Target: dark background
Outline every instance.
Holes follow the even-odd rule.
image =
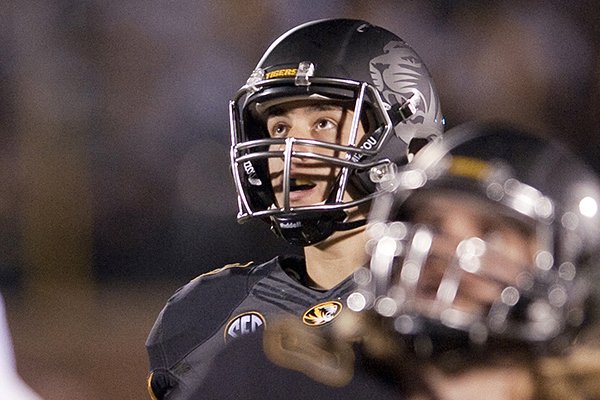
[[[399,34],[423,57],[434,77],[449,127],[471,119],[501,118],[562,139],[599,171],[600,14],[595,1],[326,1],[211,1],[83,0],[61,1],[5,0],[0,7],[0,289],[5,297],[19,371],[24,379],[47,400],[96,399],[146,399],[147,364],[143,342],[163,304],[175,289],[201,273],[231,262],[263,261],[290,249],[259,223],[236,224],[237,205],[228,167],[228,99],[243,84],[266,47],[284,31],[309,20],[332,17],[362,18]]]

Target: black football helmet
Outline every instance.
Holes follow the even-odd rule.
[[[367,232],[371,237],[368,248],[372,255],[370,267],[359,270],[355,276],[359,289],[348,298],[350,309],[375,313],[403,338],[426,338],[431,351],[443,349],[450,344],[489,346],[493,343],[514,344],[521,348],[553,352],[563,350],[586,323],[593,319],[597,285],[600,242],[600,183],[594,172],[560,143],[524,132],[517,128],[499,123],[472,123],[448,130],[443,139],[427,145],[415,156],[413,161],[399,170],[393,185],[388,185],[388,194],[378,197],[373,205]],[[411,219],[417,209],[443,191],[460,193],[485,205],[485,210],[508,219],[527,231],[534,243],[530,265],[519,264],[517,273],[509,276],[503,272],[510,268],[509,248],[497,248],[489,237],[470,237],[444,251],[438,244],[443,238],[434,223],[415,223]],[[466,309],[457,304],[461,291],[469,288],[468,281],[477,281],[480,288],[491,288],[492,299],[470,298],[476,307]]]
[[[274,232],[293,244],[305,246],[322,241],[336,231],[350,229],[364,223],[364,221],[347,222],[346,210],[373,199],[377,182],[389,178],[395,164],[406,164],[409,144],[414,137],[427,140],[441,135],[444,123],[436,90],[425,64],[410,46],[391,32],[361,20],[330,19],[306,23],[285,33],[270,46],[247,81],[230,101],[231,161],[239,206],[238,221],[243,222],[249,218],[260,218],[270,223]],[[292,138],[271,138],[265,126],[264,116],[269,107],[293,100],[325,101],[341,103],[354,112],[350,142],[333,144],[323,141]],[[291,160],[296,157],[312,159],[334,166],[337,174],[332,190],[322,203],[294,207],[290,206],[290,192],[296,187],[290,173]],[[268,170],[269,158],[279,158],[284,164],[283,204],[277,204]],[[368,127],[365,137],[356,137],[359,123]],[[323,156],[323,149],[335,150],[336,156]],[[347,190],[352,190],[352,201],[342,199]]]

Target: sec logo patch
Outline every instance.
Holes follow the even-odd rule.
[[[342,304],[337,301],[328,301],[323,303],[318,304],[312,307],[305,312],[302,318],[303,322],[307,325],[312,326],[318,326],[326,324],[330,322],[339,315],[342,309]]]
[[[255,311],[249,311],[251,312],[246,312],[235,317],[228,322],[224,331],[224,335],[225,341],[245,335],[254,333],[260,330],[264,329],[265,321],[264,317],[259,313]]]

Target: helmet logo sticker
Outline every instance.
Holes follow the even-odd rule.
[[[244,335],[252,334],[264,329],[265,323],[264,317],[259,313],[255,311],[249,311],[251,312],[246,312],[239,315],[230,320],[226,326],[224,332],[224,337],[225,341],[237,338]]]
[[[329,301],[315,305],[308,310],[303,314],[302,320],[306,325],[313,326],[319,326],[324,325],[330,322],[337,317],[340,313],[342,309],[342,304],[337,301]]]
[[[429,76],[427,69],[415,52],[402,41],[392,41],[383,47],[384,54],[373,58],[370,62],[370,73],[374,84],[381,93],[384,100],[391,104],[395,102],[402,103],[416,95],[416,112],[409,121],[413,123],[424,123],[428,115],[435,116],[439,111],[429,109],[432,107],[439,108],[437,104],[432,104],[435,92],[429,81],[424,88],[422,76]]]

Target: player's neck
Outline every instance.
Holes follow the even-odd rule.
[[[342,281],[363,265],[367,263],[368,259],[365,250],[366,238],[364,226],[345,232],[337,232],[325,241],[317,245],[304,248],[307,272],[309,277],[316,286],[326,289],[331,289]]]

